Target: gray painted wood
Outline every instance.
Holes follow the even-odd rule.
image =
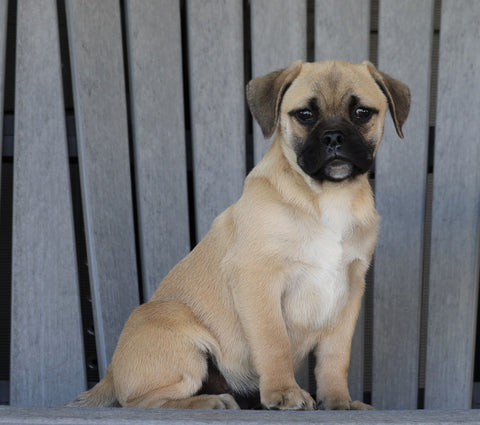
[[[197,235],[198,241],[206,234],[214,218],[221,212],[239,198],[242,190],[246,167],[245,152],[245,106],[243,48],[243,17],[242,2],[229,0],[222,2],[215,0],[188,0],[187,5],[187,20],[188,24],[190,101],[194,169],[195,203],[197,222]]]
[[[480,156],[480,123],[478,118],[480,83],[480,9],[476,1],[443,0],[440,34],[440,54],[435,149],[432,221],[432,242],[430,268],[428,335],[426,372],[425,407],[433,408],[470,407],[472,398],[473,357],[475,342],[475,328],[477,313],[477,292],[479,273],[478,263],[479,255],[480,175],[478,163]]]
[[[368,59],[369,36],[370,30],[369,24],[370,20],[370,0],[315,0],[315,60],[322,60],[335,59],[344,60],[352,62],[359,62]]]
[[[132,115],[135,153],[137,196],[144,299],[149,299],[165,275],[190,250],[186,165],[182,70],[180,7],[178,1],[164,0],[152,0],[137,2],[128,0],[127,4],[129,60],[131,83]]]
[[[298,59],[306,60],[307,43],[306,36],[306,0],[282,0],[273,2],[269,0],[254,0],[250,2],[251,30],[251,52],[252,78],[264,75],[275,70],[286,67],[292,62]],[[271,140],[265,140],[258,123],[253,122],[254,161],[255,165],[262,158],[270,146]],[[309,378],[308,358],[296,375],[297,381],[302,387],[308,390]]]
[[[75,0],[66,2],[68,32],[71,57],[74,100],[82,193],[84,211],[89,271],[92,297],[99,370],[102,377],[113,353],[120,332],[131,311],[139,303],[131,187],[123,54],[119,3],[115,0],[105,0],[100,2],[80,1]]]
[[[113,408],[94,409],[78,408],[59,408],[43,409],[0,407],[0,424],[32,425],[77,424],[85,424],[100,425],[126,423],[131,424],[154,425],[173,424],[177,425],[198,424],[262,425],[271,424],[325,424],[372,425],[388,424],[407,425],[413,424],[422,425],[476,424],[480,423],[480,412],[476,410],[450,411],[427,411],[423,410],[409,411],[298,411],[260,411],[246,410],[242,411],[202,410],[117,409]]]
[[[368,59],[369,51],[369,42],[370,0],[315,0],[315,22],[314,26],[315,40],[315,61],[335,59],[358,62]],[[363,400],[364,366],[364,330],[365,316],[362,310],[359,319],[352,344],[351,359],[349,373],[349,387],[352,398]]]
[[[10,380],[10,401],[12,405],[51,406],[67,402],[86,386],[86,381],[82,339],[80,307],[69,176],[58,30],[56,0],[19,0],[17,22],[14,179],[12,260],[12,312]]]
[[[306,35],[307,13],[305,0],[280,0],[273,2],[269,0],[254,0],[250,2],[251,30],[252,77],[257,77],[287,66],[292,62],[298,59],[306,60],[307,42]],[[253,126],[254,156],[254,162],[256,163],[264,156],[271,142],[265,140],[258,124],[255,122]]]
[[[417,407],[420,318],[423,260],[423,241],[425,209],[425,187],[427,170],[430,70],[433,0],[421,2],[414,0],[399,1],[393,0],[383,0],[380,5],[379,24],[378,68],[408,85],[413,95],[410,114],[404,128],[405,140],[401,140],[395,132],[391,117],[387,116],[384,139],[377,155],[375,173],[375,195],[377,209],[382,219],[375,257],[374,282],[374,303],[372,404],[379,409],[413,409]]]
[[[7,23],[8,1],[5,1],[0,4],[0,99],[4,99],[4,92],[5,70],[6,44],[7,34]],[[0,154],[3,150],[2,148],[3,144],[3,125],[0,125]],[[3,100],[0,104],[0,117],[2,117],[2,123],[3,121],[3,114],[4,104]],[[2,165],[0,160],[0,177],[2,174]],[[1,186],[0,188],[0,197],[1,195]]]

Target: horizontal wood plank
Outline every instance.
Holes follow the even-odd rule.
[[[174,410],[114,409],[91,409],[65,408],[45,409],[0,407],[0,424],[35,425],[73,425],[77,424],[104,425],[126,423],[130,425],[161,425],[218,424],[237,425],[330,424],[361,425],[412,425],[478,424],[480,420],[480,411],[475,410],[461,411],[347,411],[322,411],[300,412],[262,411]]]

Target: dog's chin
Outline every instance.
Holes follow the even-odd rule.
[[[341,182],[348,179],[353,177],[361,173],[359,169],[352,163],[346,160],[340,159],[335,159],[330,161],[324,165],[314,172],[307,173],[315,180],[319,182],[329,181],[332,182]]]
[[[336,182],[342,181],[346,179],[351,177],[354,173],[354,167],[352,163],[339,159],[335,159],[324,166],[321,173],[325,179]]]

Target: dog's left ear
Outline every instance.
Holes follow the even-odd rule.
[[[247,102],[250,110],[253,116],[259,124],[266,139],[270,138],[274,133],[278,119],[281,102],[283,96],[290,85],[300,72],[303,62],[299,60],[294,62],[286,68],[272,72],[264,76],[258,77],[252,80],[247,84],[246,91]]]
[[[390,112],[394,122],[397,133],[402,139],[404,136],[402,131],[402,127],[406,120],[410,109],[410,91],[407,85],[376,69],[374,65],[368,61],[364,61],[363,64],[366,65],[370,73],[387,98]]]

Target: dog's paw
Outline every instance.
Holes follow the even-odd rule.
[[[311,396],[305,391],[298,387],[294,387],[292,388],[277,390],[263,391],[261,398],[262,405],[271,410],[315,410],[315,402]]]
[[[338,398],[332,397],[328,397],[318,401],[317,408],[320,410],[375,410],[372,406],[362,402],[358,401],[352,401],[348,399]]]
[[[224,410],[229,409],[236,410],[241,408],[230,394],[221,394],[219,395],[202,395],[193,397],[189,400],[190,402],[187,407],[191,409],[209,409]]]
[[[375,410],[374,407],[368,404],[356,400],[356,401],[351,402],[350,406],[350,410]]]

